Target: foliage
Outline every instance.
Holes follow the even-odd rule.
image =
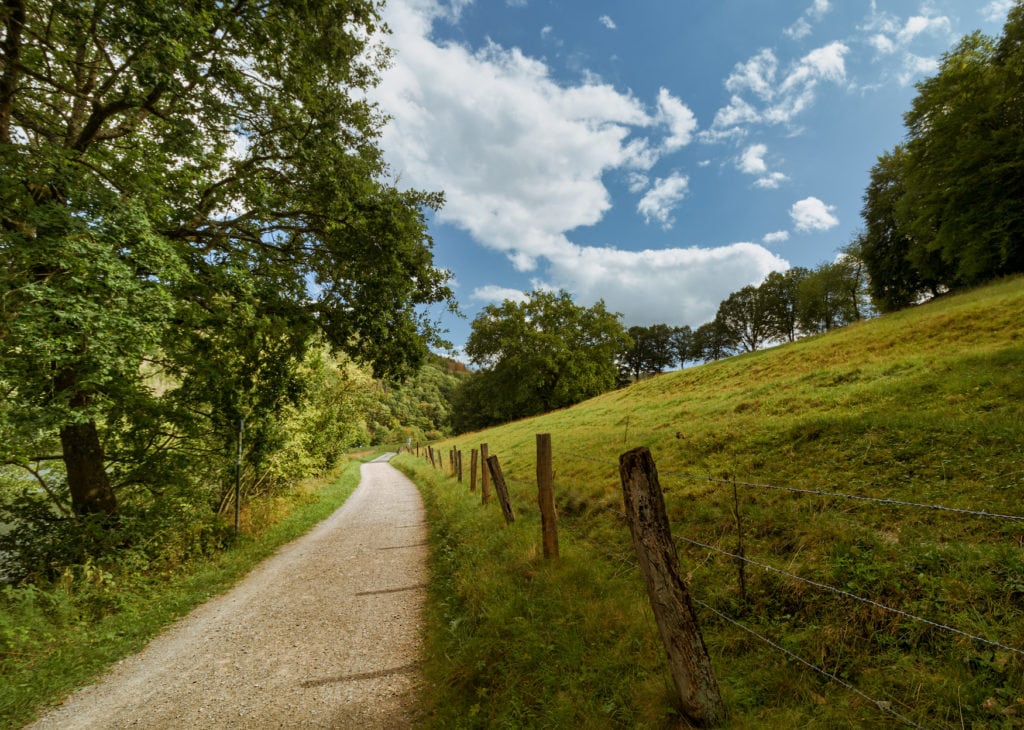
[[[1024,5],[1018,2],[1011,8],[1001,38],[995,39],[976,32],[966,36],[943,59],[936,75],[918,84],[911,110],[905,116],[907,142],[879,158],[865,196],[864,216],[867,227],[863,244],[874,296],[881,309],[893,309],[916,301],[922,293],[970,287],[999,276],[1024,271],[1024,215],[1018,202],[1024,197],[1024,152],[1019,141],[1024,137]]]
[[[798,325],[806,333],[825,332],[863,319],[865,311],[865,302],[863,266],[859,260],[851,256],[843,256],[836,262],[823,264],[802,278],[797,287],[797,305],[796,309]]]
[[[0,415],[8,442],[4,462],[27,465],[33,456],[61,452],[75,513],[117,512],[117,492],[153,477],[188,481],[188,465],[214,461],[213,477],[228,462],[241,418],[248,423],[250,466],[261,467],[281,443],[281,418],[300,396],[307,349],[323,341],[386,374],[399,374],[421,362],[436,333],[416,305],[450,300],[446,273],[433,267],[424,211],[440,205],[440,195],[394,188],[376,143],[382,118],[365,98],[388,54],[371,41],[381,27],[376,1],[324,0],[298,5],[203,4],[186,8],[134,3],[53,2],[9,3],[4,12],[3,72],[0,78],[0,340]],[[165,379],[162,393],[149,387],[147,369]]]
[[[574,404],[615,387],[617,376],[615,358],[628,341],[618,315],[607,311],[602,300],[587,308],[575,304],[566,292],[553,293],[537,290],[524,302],[505,301],[502,305],[487,305],[473,321],[471,334],[466,345],[467,355],[481,369],[465,382],[455,397],[459,425],[473,427],[533,415]]]
[[[630,343],[618,354],[618,365],[621,382],[626,383],[640,379],[645,376],[662,372],[677,362],[678,340],[674,340],[675,329],[665,324],[656,324],[648,326],[633,326],[628,329],[627,333]]]
[[[733,293],[719,305],[716,317],[729,341],[736,343],[745,353],[759,350],[771,334],[771,321],[769,305],[766,296],[768,289],[749,285]]]
[[[505,528],[496,504],[485,506],[462,485],[427,468],[422,487],[431,514],[432,574],[440,583],[430,594],[428,721],[437,726],[666,727],[675,719],[670,682],[622,513],[617,456],[634,445],[647,445],[655,455],[681,559],[730,715],[729,728],[893,726],[888,706],[922,726],[1016,727],[1024,716],[1024,664],[1019,656],[748,565],[746,602],[740,599],[735,559],[685,543],[690,539],[734,553],[738,540],[731,480],[736,479],[746,555],[754,560],[1019,649],[1024,631],[1024,568],[1018,522],[898,506],[899,500],[1016,516],[1024,483],[1024,386],[1020,323],[1024,315],[1024,281],[1019,277],[815,337],[642,381],[567,409],[438,443],[439,449],[485,444],[500,457],[518,520]],[[553,435],[561,560],[552,565],[542,560],[534,465],[536,432]],[[878,705],[819,675],[711,612],[710,606],[883,703]],[[748,482],[893,500],[882,504],[749,487]],[[422,473],[422,464],[403,456],[409,469]]]
[[[36,714],[74,690],[94,680],[114,662],[142,648],[163,627],[212,596],[223,592],[260,562],[331,514],[359,484],[359,462],[352,462],[331,478],[310,483],[283,502],[275,498],[275,514],[259,529],[247,529],[253,521],[243,520],[243,535],[226,549],[212,552],[200,548],[204,539],[208,548],[216,534],[223,536],[223,526],[206,534],[186,528],[177,515],[162,515],[155,511],[133,526],[119,525],[116,535],[129,543],[120,560],[109,560],[103,550],[98,562],[88,560],[76,566],[63,568],[53,580],[0,586],[0,728],[24,727]],[[210,514],[194,513],[195,525],[209,525]],[[115,539],[108,530],[94,533],[96,540]],[[66,522],[70,525],[103,518],[94,516]],[[180,504],[162,508],[193,510],[192,505]],[[171,544],[193,549],[174,551],[166,549]],[[128,522],[136,518],[122,513],[119,519]],[[266,500],[259,498],[249,505],[256,508]],[[154,549],[157,541],[165,548]]]

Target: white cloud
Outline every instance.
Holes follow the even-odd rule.
[[[638,193],[650,184],[648,172],[668,145],[680,145],[696,132],[696,120],[690,121],[683,104],[666,92],[647,104],[592,77],[571,87],[554,82],[545,64],[514,49],[492,45],[476,51],[454,42],[439,44],[431,40],[432,23],[451,15],[433,0],[391,0],[383,10],[393,34],[386,41],[396,52],[395,63],[387,69],[372,97],[391,118],[380,141],[392,170],[407,187],[445,191],[446,203],[436,219],[466,231],[480,245],[504,253],[516,268],[537,271],[533,285],[566,288],[579,302],[588,305],[601,298],[634,323],[699,324],[713,317],[720,301],[744,285],[761,281],[771,270],[786,270],[789,264],[757,243],[740,243],[713,248],[678,248],[640,252],[576,245],[567,234],[600,221],[612,203],[603,179],[626,180]],[[677,172],[653,183],[639,211],[652,221],[671,226],[672,210],[687,194],[688,178]],[[513,294],[516,290],[482,286],[470,296],[483,301]],[[667,128],[669,142],[650,144],[644,137],[655,128]]]
[[[793,25],[784,30],[784,34],[795,40],[799,40],[810,35],[813,29],[811,25],[806,19],[802,17],[796,21]]]
[[[606,28],[610,30],[614,30],[618,27],[611,17],[607,15],[603,15],[599,17],[599,22]]]
[[[627,177],[627,184],[630,192],[635,194],[644,190],[649,185],[649,178],[644,174],[637,172],[630,172]]]
[[[788,241],[790,234],[787,230],[781,230],[779,231],[771,232],[764,235],[762,239],[763,243],[768,244],[782,243]]]
[[[524,292],[520,290],[493,285],[485,285],[487,286],[478,287],[472,292],[471,298],[478,301],[486,302],[501,303],[507,300],[518,302],[523,302],[528,300],[529,296]]]
[[[721,301],[731,293],[749,284],[758,284],[772,271],[786,271],[790,264],[760,245],[752,243],[738,243],[714,248],[674,248],[658,250],[626,251],[613,248],[574,247],[553,259],[550,273],[552,284],[574,293],[577,302],[587,304],[603,298],[610,310],[623,312],[626,325],[660,323],[696,326],[713,318]]]
[[[784,182],[789,179],[786,175],[780,172],[772,172],[755,181],[755,186],[762,189],[777,189]]]
[[[748,146],[737,161],[737,169],[747,174],[761,176],[755,183],[756,187],[764,189],[775,189],[788,179],[786,175],[780,172],[770,172],[764,158],[768,150],[767,146],[759,143]]]
[[[900,44],[906,45],[913,41],[916,37],[924,33],[940,35],[947,35],[951,32],[952,26],[948,17],[912,16],[906,22],[904,26],[897,35],[897,39]]]
[[[742,154],[738,163],[738,167],[742,172],[753,175],[759,175],[767,172],[767,166],[763,158],[767,152],[767,146],[763,144],[755,144],[746,148]]]
[[[665,88],[660,88],[657,101],[658,113],[658,121],[667,125],[670,133],[664,144],[665,150],[671,152],[690,144],[698,125],[696,118],[691,109],[674,96]]]
[[[647,223],[654,221],[661,223],[662,227],[667,230],[671,228],[675,221],[671,214],[676,205],[683,200],[688,190],[689,180],[687,176],[674,172],[667,178],[657,178],[654,184],[643,197],[638,205],[637,210],[644,218]]]
[[[385,7],[385,18],[394,33],[387,39],[398,55],[372,96],[392,118],[383,130],[382,146],[392,169],[410,187],[445,190],[446,204],[437,217],[468,232],[482,245],[504,252],[521,271],[535,268],[538,258],[567,243],[565,232],[599,222],[611,205],[611,197],[602,180],[605,173],[618,169],[650,169],[659,153],[633,132],[655,126],[655,119],[638,99],[592,79],[568,88],[553,81],[545,64],[516,50],[492,44],[475,52],[457,43],[438,45],[429,39],[433,21],[442,16],[438,5],[419,0],[415,3],[392,2]]]
[[[809,197],[793,204],[790,210],[790,215],[798,232],[822,231],[828,230],[839,225],[839,220],[832,214],[836,206],[828,205],[816,197]]]
[[[1015,4],[1015,0],[992,0],[980,11],[986,21],[993,22],[1003,22]]]
[[[948,44],[956,38],[950,17],[935,14],[931,4],[926,2],[922,4],[919,14],[910,16],[903,20],[891,13],[878,11],[876,3],[872,2],[871,11],[866,21],[858,29],[865,33],[863,40],[878,53],[878,60],[899,53],[900,67],[895,76],[902,85],[908,85],[922,75],[934,72],[938,67],[938,59],[932,55],[926,56],[919,54],[922,49],[936,54],[935,43]],[[930,42],[923,41],[924,37],[932,37]],[[1002,0],[994,0],[993,5]]]
[[[924,57],[909,53],[904,55],[903,64],[903,69],[899,75],[899,82],[904,85],[909,85],[917,78],[921,76],[926,76],[935,73],[939,67],[939,60],[936,58]]]
[[[816,0],[805,10],[803,15],[791,26],[783,31],[786,35],[796,40],[801,39],[811,34],[813,29],[810,21],[819,21],[830,11],[831,7],[829,0]]]
[[[725,88],[733,94],[728,105],[718,110],[710,128],[698,135],[703,142],[715,142],[744,136],[751,124],[790,125],[798,115],[814,103],[819,82],[843,83],[846,78],[845,57],[850,49],[846,44],[836,41],[813,50],[790,66],[780,78],[778,59],[770,49],[764,49],[747,61],[736,65],[725,83]],[[746,92],[756,97],[755,104],[743,97]]]

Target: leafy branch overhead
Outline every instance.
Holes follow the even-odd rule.
[[[184,438],[210,428],[227,445],[239,417],[249,416],[254,431],[298,393],[297,367],[316,336],[375,367],[379,374],[401,374],[422,361],[429,344],[439,342],[437,328],[417,310],[423,304],[452,301],[447,272],[434,267],[424,211],[441,206],[441,194],[395,188],[377,145],[382,116],[364,97],[387,59],[378,2],[356,0],[266,5],[207,3],[181,8],[161,3],[12,2],[0,11],[2,67],[0,78],[0,204],[3,265],[0,306],[0,380],[4,385],[3,415],[18,446],[5,459],[19,462],[40,439],[60,442],[76,512],[114,512],[116,503],[105,456],[113,430],[156,429]],[[154,370],[174,384],[157,395],[150,384]]]

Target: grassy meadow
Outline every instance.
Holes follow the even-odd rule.
[[[408,454],[394,462],[419,482],[430,513],[432,551],[425,725],[437,727],[668,727],[680,724],[671,681],[622,513],[618,455],[638,445],[650,448],[656,460],[680,557],[733,727],[1024,727],[1024,521],[806,493],[826,492],[1008,515],[1024,515],[1024,279],[1016,278],[787,345],[655,377],[565,410],[435,444],[446,460],[443,472]],[[471,449],[484,442],[499,457],[509,482],[518,521],[506,528],[496,501],[483,507],[479,495],[447,474],[448,449],[462,448],[467,473]],[[542,556],[535,479],[535,435],[552,434],[561,559],[547,562]],[[737,513],[746,557],[775,570],[746,564],[744,596],[739,587],[738,548]],[[874,604],[806,583],[825,584]]]

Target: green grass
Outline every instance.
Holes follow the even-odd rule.
[[[481,507],[478,496],[409,455],[396,462],[420,481],[430,511],[434,575],[430,604],[428,724],[438,727],[663,727],[677,722],[672,686],[623,520],[618,454],[638,445],[650,447],[659,467],[674,534],[733,551],[737,541],[731,486],[680,476],[693,475],[1024,515],[1024,279],[1017,278],[788,345],[656,377],[565,410],[436,444],[445,455],[454,444],[466,451],[486,441],[509,477],[518,520],[506,529],[496,504]],[[1024,650],[1024,523],[742,487],[738,491],[748,558]],[[1022,657],[748,565],[746,602],[740,597],[734,560],[680,543],[680,559],[695,597],[926,727],[1024,727],[1024,663]],[[900,723],[864,698],[806,668],[704,608],[697,608],[733,727],[891,727]],[[541,558],[534,467],[536,433],[553,434],[562,559],[550,565]]]
[[[304,534],[338,508],[358,485],[360,461],[351,461],[334,479],[285,505],[275,504],[270,525],[254,536],[242,536],[229,550],[185,566],[172,576],[94,574],[84,570],[49,590],[7,587],[0,592],[0,631],[7,649],[0,659],[0,728],[19,728],[75,689],[89,683],[114,662],[142,648],[161,629],[212,596],[223,593],[259,563],[283,545]],[[96,618],[96,601],[101,601],[109,614]]]

